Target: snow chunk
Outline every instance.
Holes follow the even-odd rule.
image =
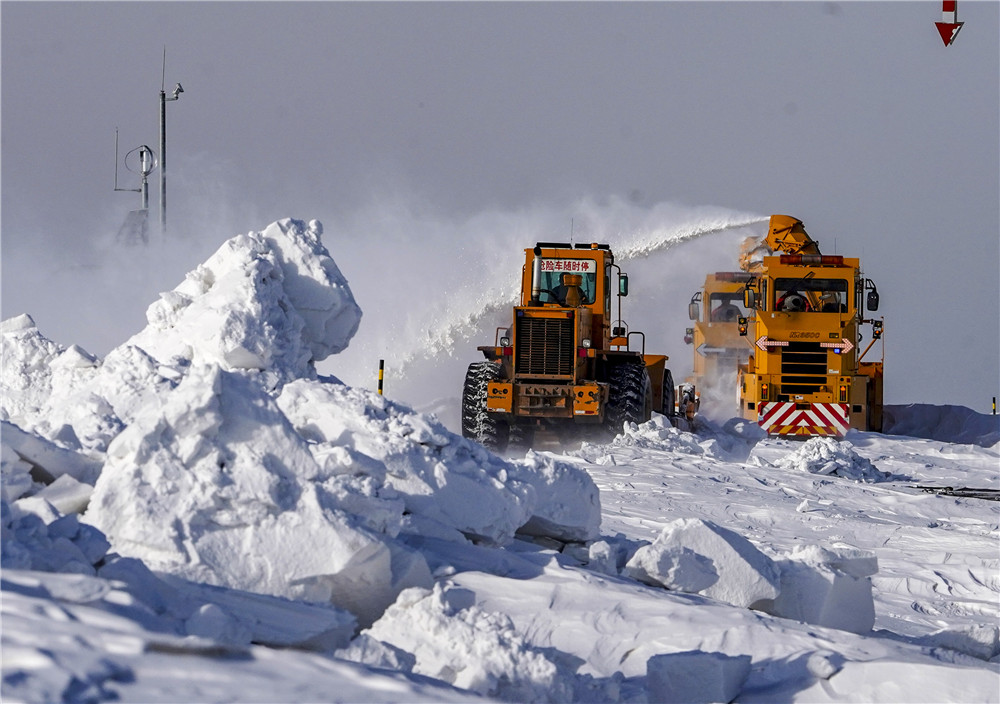
[[[2,502],[0,526],[0,562],[4,569],[27,569],[46,572],[64,572],[88,575],[97,574],[94,565],[104,558],[110,546],[104,535],[91,526],[79,522],[76,515],[63,515],[45,499],[37,497],[27,497],[10,504]]]
[[[404,591],[399,598],[365,634],[409,653],[416,657],[412,672],[439,679],[482,696],[515,702],[571,701],[573,696],[573,675],[562,671],[539,650],[527,644],[506,615],[484,611],[473,603],[474,597],[469,591],[438,583],[432,590],[414,588]]]
[[[110,446],[106,464],[96,486],[85,518],[106,533],[118,553],[143,560],[151,569],[210,584],[266,594],[344,605],[363,622],[373,620],[406,585],[430,583],[429,570],[400,559],[402,579],[395,579],[393,550],[384,537],[364,525],[362,520],[342,510],[338,498],[351,490],[317,464],[303,439],[297,435],[270,397],[253,381],[215,367],[193,367],[178,387],[162,397],[161,406],[145,410]]]
[[[404,672],[412,672],[417,660],[414,655],[394,646],[375,639],[366,633],[362,633],[350,643],[348,647],[335,651],[333,656],[377,668],[393,670]]]
[[[875,611],[870,576],[878,573],[877,558],[871,553],[853,549],[824,548],[817,546],[796,547],[789,559],[777,562],[780,573],[781,592],[772,603],[762,606],[763,611],[782,617],[859,634],[869,633],[874,625]]]
[[[350,475],[367,474],[380,480],[403,500],[407,514],[406,532],[440,536],[460,540],[464,536],[494,544],[509,543],[517,529],[528,521],[532,489],[522,480],[533,472],[519,472],[509,463],[483,449],[480,445],[449,432],[435,417],[420,415],[375,393],[338,384],[299,380],[283,386],[277,402],[300,434],[311,441],[310,448],[327,472]]]
[[[654,544],[640,547],[626,565],[625,572],[627,576],[653,586],[661,586],[671,590],[694,593],[704,590],[716,583],[719,578],[714,566],[712,560],[685,547],[654,542]]]
[[[517,530],[523,534],[566,541],[587,542],[600,536],[601,510],[599,489],[587,472],[571,464],[529,450],[524,459],[514,463],[513,477],[532,486],[535,494],[531,519]]]
[[[34,417],[45,403],[52,390],[51,362],[64,351],[63,347],[47,339],[36,327],[29,315],[21,315],[3,322],[0,338],[0,354],[2,361],[0,368],[0,400],[3,419],[12,421],[22,427],[30,427],[31,423],[25,421]]]
[[[30,484],[26,488],[23,473],[26,468],[30,474],[30,478],[47,485],[64,475],[86,484],[94,484],[101,470],[101,463],[82,454],[61,447],[43,438],[23,430],[12,423],[0,422],[0,440],[3,446],[4,499],[11,500],[18,498],[30,489]],[[7,486],[8,474],[13,482]]]
[[[918,639],[921,644],[934,648],[943,647],[986,661],[990,661],[1000,655],[1000,627],[994,624],[980,624],[956,628],[945,628]]]
[[[655,655],[647,660],[647,689],[649,701],[667,704],[695,704],[733,701],[740,692],[751,670],[751,657],[747,655],[731,656],[717,652],[688,651],[676,653]]]
[[[773,562],[742,536],[711,522],[698,519],[680,519],[667,524],[652,544],[640,547],[626,565],[626,573],[648,583],[660,584],[669,589],[700,593],[708,597],[738,606],[754,608],[778,595],[779,573]]]
[[[808,440],[798,449],[786,456],[775,461],[776,467],[823,475],[834,475],[853,480],[868,483],[873,483],[887,480],[891,475],[877,469],[871,461],[859,455],[850,442],[826,437],[813,437]]]
[[[177,375],[137,348],[126,345],[111,352],[103,363],[75,345],[66,349],[47,340],[34,327],[3,335],[3,373],[0,382],[0,415],[24,430],[44,438],[66,449],[82,451],[95,457],[105,452],[108,445],[144,404],[155,403],[158,392],[170,389]]]
[[[216,364],[227,370],[259,370],[274,374],[276,384],[299,377],[314,377],[314,363],[345,349],[359,326],[361,314],[344,277],[320,240],[321,225],[306,226],[298,220],[284,219],[271,224],[262,232],[238,236],[226,241],[214,255],[186,276],[186,280],[147,309],[148,327],[128,341],[163,362],[180,357],[198,364]]]
[[[624,423],[623,433],[615,438],[612,444],[616,446],[650,449],[694,455],[704,455],[704,450],[699,443],[697,437],[692,434],[673,427],[667,417],[656,413],[650,420],[641,424],[631,423]]]

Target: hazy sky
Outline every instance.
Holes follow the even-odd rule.
[[[798,216],[825,252],[857,256],[881,290],[886,330],[887,402],[960,403],[984,412],[1000,389],[1000,46],[1000,2],[961,2],[963,28],[954,45],[945,48],[934,26],[941,3],[929,2],[476,3],[2,2],[2,67],[2,317],[29,311],[50,338],[107,353],[97,329],[116,325],[100,297],[110,273],[99,265],[127,211],[138,206],[138,194],[113,192],[115,127],[119,128],[121,154],[144,143],[158,150],[161,58],[166,45],[166,89],[180,81],[186,92],[168,105],[169,215],[180,261],[131,272],[143,284],[165,290],[227,237],[289,215],[335,222],[347,213],[402,199],[422,217],[464,222],[482,212],[514,213],[542,204],[556,209],[579,198],[623,197],[640,210],[664,202]],[[137,331],[148,297],[132,304],[127,293],[116,301]],[[686,324],[686,299],[662,302],[681,330]],[[155,214],[159,183],[155,172],[149,188]],[[119,186],[137,187],[133,175],[120,171]],[[370,272],[345,270],[349,280]]]

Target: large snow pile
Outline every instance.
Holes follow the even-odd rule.
[[[149,325],[108,356],[110,367],[75,347],[65,350],[45,339],[26,316],[14,319],[4,331],[4,417],[11,425],[13,461],[5,464],[5,486],[21,488],[9,498],[34,492],[26,477],[44,480],[68,475],[93,486],[85,521],[103,532],[119,554],[140,559],[151,569],[198,582],[316,602],[333,603],[351,611],[363,625],[372,623],[405,587],[433,585],[424,558],[395,539],[400,532],[501,545],[510,542],[520,527],[542,526],[553,537],[584,541],[597,534],[600,513],[596,487],[586,474],[572,467],[553,472],[552,462],[512,464],[447,431],[438,421],[315,373],[314,362],[347,346],[362,317],[346,282],[320,240],[321,224],[282,220],[257,233],[234,237],[148,310]],[[584,515],[570,515],[550,497],[556,493],[572,506],[584,506]]]
[[[1000,416],[979,414],[964,406],[919,404],[910,404],[905,406],[886,406],[884,410],[884,420],[885,432],[894,434],[945,441],[953,443],[965,443],[996,449],[1000,444]]]
[[[563,455],[535,451],[520,459],[500,458],[405,405],[317,374],[316,362],[347,347],[362,318],[347,282],[321,241],[322,225],[288,219],[231,240],[148,309],[148,326],[103,358],[47,340],[27,314],[3,322],[0,415],[2,434],[3,697],[27,701],[303,700],[337,696],[356,701],[463,701],[474,694],[509,701],[645,701],[773,695],[795,689],[800,677],[831,679],[845,660],[868,661],[868,644],[851,641],[834,654],[810,655],[806,676],[791,666],[836,631],[867,637],[875,626],[873,588],[881,563],[872,552],[818,536],[772,544],[775,524],[763,502],[730,510],[761,487],[774,490],[773,470],[786,484],[835,473],[867,484],[890,476],[848,443],[767,444],[756,426],[735,420],[697,436],[674,429],[662,417],[627,427],[614,442]],[[961,626],[918,641],[983,661],[1000,653],[996,631]],[[759,469],[761,476],[726,499],[724,512],[701,519],[690,512],[714,504],[718,490]],[[994,673],[978,669],[970,679],[976,692],[989,691]],[[745,651],[756,638],[770,639],[751,669]],[[929,663],[909,642],[891,657]],[[699,672],[715,683],[701,690],[685,672]],[[808,520],[820,502],[813,498],[794,514]],[[672,491],[684,498],[665,509],[655,502]],[[729,636],[705,636],[722,623]],[[613,477],[632,462],[643,469]],[[230,663],[240,674],[220,678]],[[799,501],[806,489],[786,490]]]

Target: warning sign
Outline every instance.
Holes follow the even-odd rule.
[[[596,273],[597,269],[596,261],[591,259],[541,259],[541,271],[546,272],[592,273]]]

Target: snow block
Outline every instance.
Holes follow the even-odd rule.
[[[963,628],[943,629],[927,635],[919,639],[920,644],[935,648],[946,648],[986,661],[990,661],[1000,655],[1000,629],[997,625],[989,624],[982,624]]]
[[[652,544],[639,549],[626,566],[626,570],[638,575],[644,575],[641,580],[685,591],[699,593],[711,598],[738,606],[756,608],[758,604],[776,598],[779,590],[779,573],[772,560],[762,553],[742,536],[711,522],[698,519],[680,519],[667,525]]]
[[[366,633],[362,633],[347,646],[334,652],[335,657],[366,665],[370,667],[405,672],[411,672],[416,663],[415,656],[401,649],[373,638]]]
[[[80,523],[75,513],[64,516],[51,504],[41,497],[25,497],[9,505],[4,501],[2,540],[0,547],[0,562],[4,568],[95,575],[94,565],[102,559],[110,546],[104,535],[90,526]]]
[[[789,560],[779,561],[781,592],[773,602],[762,606],[761,610],[782,617],[859,634],[869,633],[874,625],[875,613],[870,576],[877,572],[877,559],[870,553],[857,550],[832,550],[812,545],[795,550]]]
[[[536,537],[546,537],[564,541],[587,542],[600,536],[601,510],[599,489],[586,471],[566,462],[562,462],[529,450],[524,459],[513,463],[512,477],[531,486],[534,491],[534,500],[531,504],[529,520],[518,529],[518,533]]]
[[[712,560],[685,547],[671,546],[659,542],[639,548],[625,566],[625,575],[647,584],[664,587],[670,590],[693,593],[707,589],[719,580],[719,575],[716,571]]]
[[[84,518],[106,533],[118,553],[143,560],[151,569],[214,585],[308,601],[331,602],[352,610],[359,619],[370,621],[395,598],[394,585],[408,584],[417,573],[429,582],[429,571],[410,561],[402,568],[400,581],[393,573],[393,551],[388,538],[365,527],[360,519],[342,510],[338,503],[337,477],[324,475],[306,445],[268,395],[251,379],[213,367],[192,367],[178,387],[162,397],[161,404],[146,411],[114,441]]]
[[[751,655],[730,656],[719,652],[687,651],[676,653],[655,655],[647,660],[647,696],[649,701],[665,704],[692,704],[720,702],[730,702],[738,696],[751,669]]]
[[[22,429],[12,423],[1,421],[0,439],[4,448],[3,454],[4,478],[5,484],[9,473],[18,487],[23,486],[24,479],[16,480],[16,475],[22,474],[26,464],[33,479],[44,484],[49,484],[59,477],[67,475],[80,482],[91,485],[95,483],[101,469],[101,462],[78,452],[59,446],[45,438]],[[18,496],[7,496],[8,500],[12,500]],[[5,486],[5,496],[9,489]],[[8,462],[13,464],[8,468]]]

